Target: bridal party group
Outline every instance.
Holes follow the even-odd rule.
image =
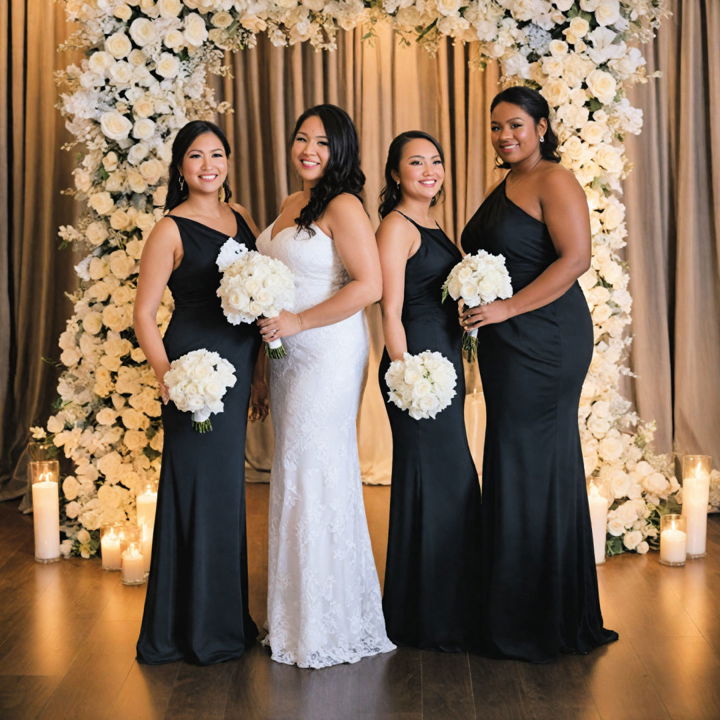
[[[312,669],[353,662],[403,646],[543,663],[567,653],[586,653],[618,638],[602,625],[578,422],[579,396],[593,351],[593,324],[577,279],[590,266],[590,225],[585,194],[571,172],[561,167],[546,101],[535,90],[513,86],[496,95],[491,106],[491,141],[504,176],[487,194],[455,243],[437,222],[433,208],[444,201],[445,157],[439,141],[420,129],[400,133],[387,148],[383,188],[365,188],[356,128],[345,110],[327,103],[305,110],[289,136],[289,159],[303,189],[285,198],[275,221],[259,232],[248,209],[233,203],[227,177],[231,149],[222,131],[209,121],[190,121],[173,142],[165,214],[148,237],[142,254],[135,309],[135,334],[157,378],[163,406],[164,443],[150,575],[136,659],[148,665],[179,661],[205,665],[235,659],[260,640],[275,661]],[[364,308],[381,304],[385,347],[378,376],[390,423],[393,446],[389,533],[384,588],[380,587],[365,517],[355,424],[365,379],[369,343]],[[244,469],[246,426],[270,416],[275,434],[269,505],[267,625],[259,630],[249,614]],[[257,252],[288,267],[293,297],[280,312],[260,314],[256,322],[229,322],[218,294],[223,266],[217,259],[227,253]],[[178,361],[199,351],[222,359],[232,371],[219,411],[197,424],[173,387]],[[447,278],[465,256],[502,258],[509,292],[478,304],[443,298]],[[481,487],[469,448],[464,422],[463,339],[476,353],[487,410]],[[412,362],[426,352],[453,377],[454,389],[442,408],[421,416],[404,406],[391,378],[401,377],[425,397],[424,376]],[[167,286],[175,306],[164,337],[155,318]],[[376,230],[362,204],[366,195],[378,193],[380,222]],[[471,284],[461,267],[458,284]]]

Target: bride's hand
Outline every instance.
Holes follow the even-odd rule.
[[[299,332],[303,329],[302,322],[300,314],[296,314],[283,310],[277,317],[271,318],[265,318],[258,320],[258,325],[260,329],[263,341],[267,342],[285,337],[291,336]]]
[[[258,421],[263,421],[267,418],[269,410],[268,393],[267,383],[263,380],[254,380],[251,386],[251,391],[249,411],[249,420],[253,422]]]

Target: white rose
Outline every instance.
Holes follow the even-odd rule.
[[[588,76],[586,81],[589,89],[598,100],[603,103],[609,103],[614,99],[617,89],[617,83],[613,76],[606,72],[595,68]]]
[[[207,39],[208,33],[204,20],[198,13],[190,13],[185,18],[185,23],[184,37],[188,44],[194,47],[201,47]]]
[[[74,476],[70,475],[65,478],[62,485],[63,493],[66,499],[71,501],[76,499],[78,495],[80,486],[77,480]]]
[[[156,41],[157,35],[154,23],[146,18],[136,18],[130,26],[130,34],[136,45],[143,47]]]
[[[96,415],[95,421],[100,425],[109,426],[114,424],[117,417],[117,412],[113,408],[103,407]]]
[[[137,165],[145,159],[149,153],[149,149],[147,145],[141,142],[131,147],[128,153],[128,162],[132,165]]]
[[[117,155],[114,151],[109,151],[103,158],[102,163],[105,170],[109,173],[117,170],[118,164],[119,159]]]
[[[563,105],[568,99],[570,91],[566,81],[562,79],[552,79],[545,84],[542,90],[542,94],[550,105],[555,106]]]
[[[212,24],[217,28],[224,29],[228,27],[232,24],[233,20],[232,16],[226,11],[222,11],[214,14],[211,19]]]
[[[110,193],[103,191],[104,192],[95,193],[90,196],[88,200],[88,205],[100,215],[106,215],[110,213],[114,207],[114,202]]]
[[[109,76],[113,83],[122,85],[130,83],[132,76],[132,68],[130,64],[123,60],[121,60],[114,63],[109,70]]]
[[[623,543],[627,549],[631,550],[636,549],[642,540],[642,533],[637,530],[633,530],[626,533],[623,537]]]
[[[589,32],[590,26],[587,20],[579,16],[576,16],[571,20],[568,28],[569,32],[577,38],[582,38]]]
[[[96,51],[90,55],[88,62],[88,66],[91,71],[103,77],[114,61],[112,56],[107,51]]]
[[[601,0],[595,11],[595,18],[600,25],[605,26],[611,25],[617,22],[620,18],[620,11],[619,0]]]
[[[119,19],[125,21],[129,20],[132,15],[132,10],[128,4],[122,3],[114,8],[113,15]]]
[[[649,544],[645,541],[641,541],[635,548],[636,552],[640,554],[644,554],[648,552],[649,550]]]
[[[116,59],[119,59],[127,56],[133,47],[130,40],[124,32],[116,32],[108,37],[105,42],[105,50]]]
[[[103,243],[108,238],[108,233],[105,224],[99,221],[92,221],[87,227],[85,231],[85,237],[91,245],[97,246]]]
[[[614,517],[609,519],[607,529],[610,534],[616,537],[622,535],[625,529],[625,526],[621,519]]]
[[[84,330],[93,336],[98,333],[102,327],[102,318],[99,313],[92,311],[85,316],[82,322]]]
[[[436,6],[439,13],[446,16],[452,16],[457,14],[460,8],[463,3],[459,0],[436,0]]]
[[[110,223],[113,229],[119,230],[123,230],[127,229],[130,224],[128,214],[123,209],[119,209],[111,214],[110,219]]]
[[[185,39],[183,33],[176,29],[172,29],[165,34],[163,41],[168,48],[175,50],[182,48],[185,44]]]
[[[149,184],[154,185],[157,183],[164,174],[165,170],[165,166],[156,159],[151,159],[142,163],[138,168],[141,175]]]
[[[154,114],[155,109],[153,99],[146,95],[144,95],[134,102],[132,107],[134,116],[138,118],[147,118]],[[160,57],[167,55],[164,52]]]
[[[607,131],[605,126],[593,121],[589,121],[580,129],[580,135],[583,140],[591,144],[596,145],[601,143],[605,140]]]
[[[124,173],[120,171],[116,171],[111,173],[105,182],[105,189],[110,192],[119,192],[123,190],[124,180]]]
[[[134,169],[130,169],[127,174],[127,180],[129,188],[135,193],[144,194],[147,189],[147,183],[139,171]]]
[[[146,140],[150,138],[155,134],[156,128],[155,122],[148,118],[140,118],[134,124],[132,133],[134,138],[141,140]]]
[[[73,501],[68,503],[65,507],[65,513],[68,518],[73,519],[77,517],[80,511],[80,506],[77,501]]]
[[[109,138],[115,140],[123,140],[127,138],[129,133],[132,128],[132,123],[126,117],[115,110],[103,112],[100,119],[101,129],[104,135]]]
[[[165,52],[161,54],[161,55],[156,65],[156,71],[162,78],[170,78],[174,77],[178,74],[180,67],[180,63],[177,57],[173,54]]]
[[[178,16],[182,9],[182,4],[181,0],[157,0],[157,8],[161,17],[170,19]]]
[[[560,40],[554,39],[549,44],[549,50],[553,56],[558,57],[568,54],[568,48],[567,43]]]

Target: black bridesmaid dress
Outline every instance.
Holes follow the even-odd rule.
[[[244,480],[245,433],[252,371],[261,339],[254,324],[230,325],[224,316],[216,292],[221,279],[215,258],[228,236],[194,220],[170,215],[178,226],[184,250],[183,260],[168,281],[176,307],[163,341],[171,361],[194,349],[206,349],[217,352],[235,366],[236,384],[224,395],[224,412],[211,416],[213,431],[201,435],[192,428],[190,412],[180,412],[171,402],[163,406],[164,443],[152,553],[152,564],[136,658],[147,665],[181,660],[202,665],[225,661],[240,656],[256,640],[257,629],[249,615]],[[235,239],[254,250],[255,240],[244,219],[235,212],[237,224]]]
[[[388,635],[395,644],[454,652],[467,650],[476,644],[479,595],[480,529],[480,486],[467,441],[464,419],[465,386],[461,350],[461,333],[454,300],[441,304],[441,288],[451,268],[461,260],[461,253],[440,228],[425,228],[409,219],[421,233],[420,249],[407,261],[402,318],[409,353],[416,354],[426,350],[438,351],[453,363],[457,374],[456,394],[451,404],[433,419],[416,420],[387,400],[388,389],[384,377],[391,361],[386,350],[380,363],[379,377],[393,436],[393,452],[390,521],[383,604]]]
[[[483,468],[482,526],[483,530],[482,625],[484,651],[490,655],[539,662],[553,661],[561,653],[584,653],[617,639],[617,633],[604,628],[600,607],[590,519],[578,424],[579,397],[593,352],[593,327],[586,301],[577,282],[564,295],[545,306],[478,330],[478,358],[486,405],[487,421]],[[488,196],[462,233],[462,247],[470,254],[480,249],[504,255],[515,293],[530,283],[558,258],[545,224],[531,216],[507,198],[504,181]]]

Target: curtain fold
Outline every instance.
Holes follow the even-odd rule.
[[[632,367],[638,377],[632,385],[633,397],[641,417],[657,420],[656,444],[660,451],[712,454],[716,467],[720,461],[720,396],[717,379],[720,362],[720,163],[720,51],[716,42],[720,29],[720,5],[713,0],[689,3],[673,0],[673,15],[663,24],[654,43],[646,49],[649,71],[662,70],[662,76],[632,90],[632,100],[645,111],[643,135],[628,139],[628,152],[636,167],[625,183],[629,233],[627,255],[630,264],[631,290],[634,297]]]
[[[0,226],[0,291],[3,305],[0,320],[0,370],[2,410],[0,430],[0,501],[24,494],[26,477],[17,467],[28,439],[28,426],[45,422],[56,393],[57,373],[42,360],[59,356],[57,341],[71,307],[63,295],[74,284],[72,251],[58,252],[57,226],[72,223],[76,211],[73,201],[59,192],[70,184],[74,158],[59,147],[70,139],[54,106],[58,98],[53,73],[73,61],[72,53],[57,53],[57,46],[68,37],[63,5],[29,0],[11,0],[2,8],[0,64],[3,106],[0,115],[2,189],[0,193],[0,211],[8,221]]]

